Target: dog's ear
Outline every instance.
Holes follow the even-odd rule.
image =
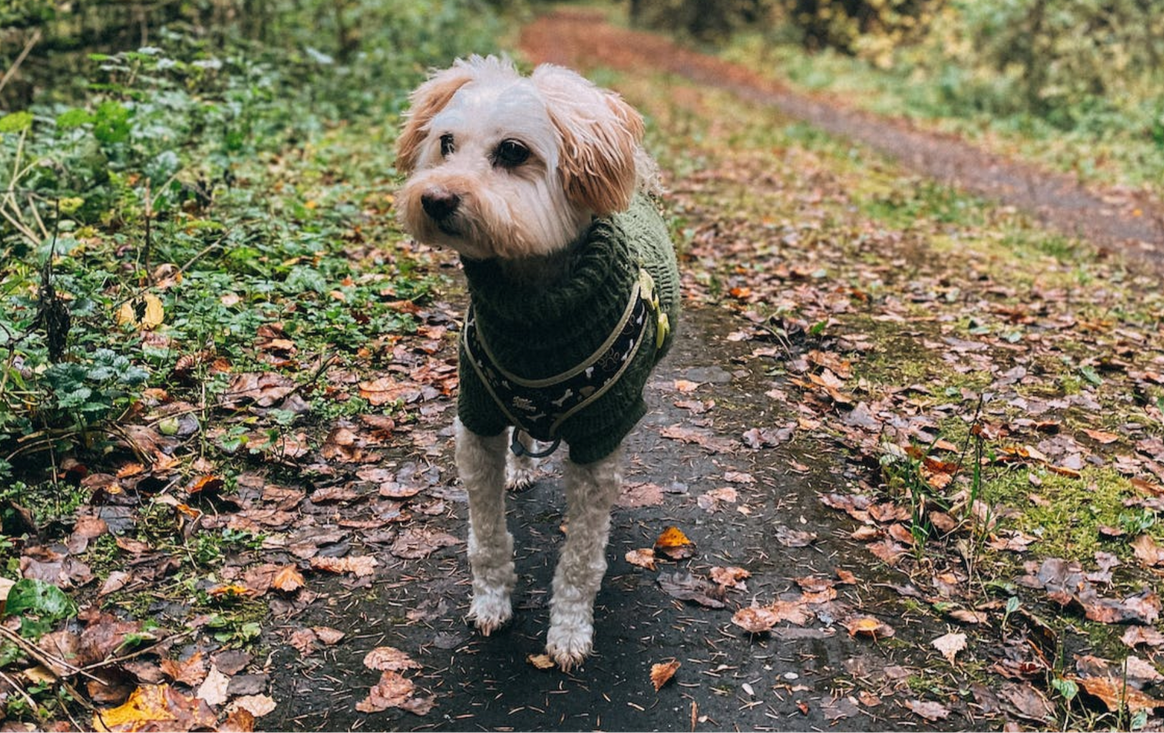
[[[636,151],[643,138],[644,124],[641,115],[616,94],[599,88],[573,71],[555,65],[545,64],[536,68],[530,78],[545,98],[551,120],[560,137],[560,155],[559,168],[568,198],[601,216],[624,210],[629,206],[637,185]]]
[[[458,59],[450,68],[435,72],[410,95],[410,106],[404,127],[396,141],[396,169],[408,175],[415,169],[419,156],[421,143],[427,138],[429,124],[433,117],[443,109],[461,87],[477,78],[481,65],[487,61],[478,57],[473,57],[467,60]]]

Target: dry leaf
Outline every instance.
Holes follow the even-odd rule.
[[[848,620],[845,625],[851,636],[866,635],[876,639],[880,639],[892,637],[896,631],[890,626],[871,616],[858,616]]]
[[[401,532],[389,550],[394,556],[406,559],[419,559],[427,557],[438,549],[460,544],[461,540],[447,533],[426,528],[408,528]]]
[[[731,622],[750,633],[762,633],[770,631],[780,619],[772,610],[762,607],[752,606],[739,609],[732,617]]]
[[[1092,677],[1084,678],[1076,677],[1072,679],[1090,695],[1100,699],[1110,712],[1119,712],[1125,705],[1130,712],[1135,713],[1142,710],[1150,711],[1164,706],[1164,700],[1155,699],[1136,689],[1127,685],[1124,681],[1110,677]]]
[[[693,557],[695,553],[695,545],[683,532],[676,527],[672,526],[665,529],[656,540],[654,547],[656,553],[660,553],[674,560],[681,560]]]
[[[393,647],[383,646],[374,649],[367,653],[364,659],[364,665],[370,669],[381,671],[396,671],[412,669],[419,669],[423,666],[405,653]]]
[[[681,664],[677,659],[666,663],[654,664],[651,669],[650,678],[657,693],[667,682],[672,679]]]
[[[302,574],[295,565],[286,565],[279,569],[274,576],[272,582],[272,586],[281,591],[290,593],[302,588],[305,584],[305,580]]]
[[[198,690],[196,696],[211,706],[216,707],[220,706],[227,701],[227,689],[231,678],[223,674],[216,666],[212,665],[204,680]]]
[[[240,696],[231,703],[231,708],[244,710],[254,717],[262,717],[276,710],[277,704],[274,699],[267,695],[260,695],[254,695]]]
[[[203,683],[207,675],[207,670],[200,650],[184,661],[177,661],[169,659],[163,659],[160,663],[161,671],[173,680],[187,685],[191,687],[196,687]]]
[[[415,691],[415,684],[394,671],[388,670],[382,672],[381,678],[369,692],[369,696],[355,706],[358,711],[368,713],[383,711],[391,707],[400,707],[410,699]]]
[[[908,700],[903,703],[906,707],[916,714],[931,722],[935,721],[942,720],[949,716],[950,710],[937,702],[916,700]]]
[[[328,646],[333,646],[346,636],[344,632],[330,627],[320,626],[316,626],[311,629],[322,643]]]
[[[351,573],[358,577],[368,576],[374,574],[374,568],[379,564],[373,556],[351,556],[342,558],[318,557],[311,558],[310,563],[312,568],[338,574]]]
[[[554,668],[556,664],[552,658],[547,654],[531,654],[527,656],[527,661],[539,670],[546,670]]]
[[[938,649],[947,660],[952,664],[954,663],[956,654],[967,647],[967,638],[965,634],[961,633],[948,633],[932,641],[933,646]]]
[[[119,707],[95,712],[92,723],[94,731],[188,731],[196,729],[212,730],[216,727],[217,719],[204,700],[186,696],[167,685],[150,685],[137,688],[125,703]]]
[[[689,573],[677,572],[673,574],[663,573],[656,579],[660,587],[669,595],[677,599],[691,601],[703,606],[711,608],[723,608],[725,604],[721,600],[724,590],[721,586],[714,585]]]
[[[628,551],[624,557],[629,564],[652,571],[656,570],[656,558],[654,548],[645,548]]]
[[[746,586],[745,579],[749,578],[751,574],[748,570],[738,567],[719,567],[717,566],[710,569],[710,576],[713,582],[723,586],[746,591]]]

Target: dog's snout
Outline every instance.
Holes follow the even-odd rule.
[[[439,221],[446,219],[456,211],[461,202],[461,197],[455,193],[442,189],[432,189],[423,193],[421,197],[421,204],[427,215],[433,219]]]

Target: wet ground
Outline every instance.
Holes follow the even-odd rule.
[[[903,617],[894,592],[876,582],[902,582],[902,577],[880,577],[868,553],[848,539],[844,521],[819,503],[819,494],[844,486],[847,477],[820,468],[839,465],[815,445],[794,440],[774,448],[750,449],[740,439],[747,428],[789,423],[789,407],[764,394],[778,384],[745,357],[753,346],[728,341],[730,314],[702,308],[685,313],[683,333],[649,389],[652,411],[628,441],[626,483],[654,485],[629,495],[615,514],[608,557],[611,565],[596,606],[596,654],[572,674],[539,670],[526,659],[543,651],[548,615],[548,590],[560,540],[564,506],[559,476],[553,465],[533,487],[510,497],[510,528],[515,534],[519,575],[513,622],[489,638],[480,637],[464,620],[470,595],[463,546],[444,549],[422,561],[402,561],[365,588],[336,591],[293,621],[298,626],[326,625],[348,633],[347,641],[332,651],[302,658],[285,646],[273,660],[275,667],[297,671],[273,677],[279,709],[260,721],[265,729],[614,730],[799,730],[828,728],[834,715],[848,730],[881,730],[910,714],[893,702],[870,704],[923,679],[927,642],[945,631],[931,622]],[[435,707],[423,718],[395,710],[365,716],[354,709],[379,676],[361,663],[365,653],[384,644],[406,651],[425,667],[415,682],[436,697]],[[730,622],[737,608],[801,595],[795,578],[838,579],[837,570],[855,573],[858,584],[837,584],[838,598],[814,608],[802,625],[781,624],[770,633],[750,635]],[[679,572],[706,578],[712,566],[740,566],[751,572],[746,591],[729,590],[719,610],[669,596],[657,582]],[[667,526],[680,527],[697,546],[696,557],[679,562],[661,561],[654,572],[626,562],[626,552],[649,547]],[[453,509],[430,524],[463,537],[467,507],[446,447],[439,463],[445,483],[438,489]],[[851,638],[841,622],[867,608],[897,629],[894,639]],[[673,659],[681,664],[673,680],[656,693],[649,678],[652,665]],[[661,436],[670,426],[682,426],[701,436],[707,447]],[[709,501],[708,493],[734,487],[737,501]],[[700,416],[674,404],[715,403]],[[692,393],[676,392],[676,379],[700,384]],[[958,717],[949,728],[970,727],[973,721]]]

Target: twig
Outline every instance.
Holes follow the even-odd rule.
[[[90,710],[94,710],[95,706],[81,695],[79,691],[60,674],[56,670],[53,665],[57,665],[71,672],[85,676],[100,683],[105,684],[103,680],[41,650],[31,643],[6,627],[0,625],[0,633],[24,652],[41,664],[69,693],[80,704]]]
[[[0,92],[2,92],[7,83],[13,78],[17,71],[36,43],[38,43],[42,35],[40,29],[36,29],[22,51],[0,80]]]
[[[14,689],[21,695],[33,711],[39,707],[35,701],[21,685],[13,678],[3,671],[0,671],[0,679],[3,679],[8,685]]]

